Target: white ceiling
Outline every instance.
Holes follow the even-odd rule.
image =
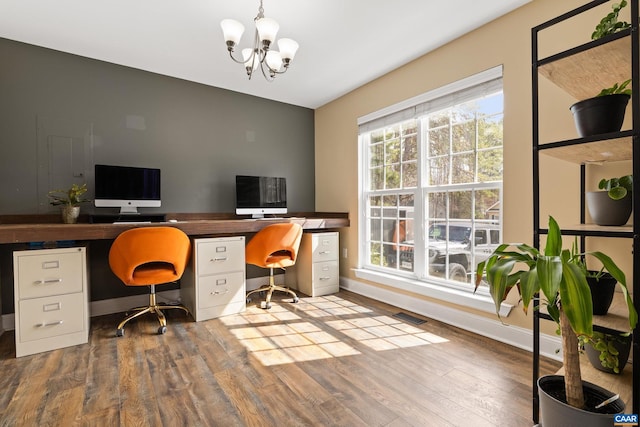
[[[291,37],[301,45],[288,72],[269,84],[259,73],[249,82],[242,65],[232,62],[228,56],[219,23],[223,18],[232,18],[244,23],[246,30],[239,47],[247,47],[253,36],[253,19],[257,13],[260,0],[0,0],[0,37],[222,88],[305,107],[317,108],[386,73],[530,1],[520,0],[264,0],[265,16],[275,19],[280,25],[279,37]]]

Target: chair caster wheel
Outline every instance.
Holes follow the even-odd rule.
[[[299,298],[298,297],[294,297],[292,301],[292,303],[297,303],[299,302]]]
[[[267,301],[262,301],[260,305],[261,308],[264,309],[269,309],[271,308],[271,304],[266,302]]]
[[[124,336],[124,329],[122,328],[120,328],[116,330],[116,337],[120,337]]]
[[[159,335],[162,335],[166,333],[167,331],[167,327],[165,326],[160,326],[157,331]]]
[[[247,304],[251,303],[252,299],[249,297],[250,298],[246,298],[246,302]]]

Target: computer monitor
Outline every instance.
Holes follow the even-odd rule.
[[[160,169],[138,167],[107,165],[96,164],[95,169],[95,207],[120,207],[120,214],[138,214],[138,207],[161,207],[161,178]]]
[[[264,217],[264,215],[283,214],[287,214],[286,179],[280,177],[250,176],[238,175],[236,178],[236,214],[241,215],[250,215],[254,218]]]

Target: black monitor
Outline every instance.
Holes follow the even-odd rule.
[[[239,175],[236,178],[236,214],[241,215],[251,215],[255,218],[263,217],[267,214],[287,214],[287,206],[286,179],[281,177],[251,176]]]
[[[96,164],[95,169],[95,207],[120,207],[120,214],[138,214],[137,207],[161,207],[161,184],[160,169],[154,168],[107,165]]]

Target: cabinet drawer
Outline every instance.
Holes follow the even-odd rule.
[[[338,261],[326,261],[322,262],[314,263],[312,269],[312,281],[315,287],[321,287],[335,285],[339,285],[339,265]]]
[[[227,304],[231,302],[243,301],[245,299],[244,274],[243,270],[224,274],[200,277],[198,285],[198,308],[200,309]]]
[[[338,249],[339,245],[338,240],[338,232],[331,232],[329,233],[322,233],[312,234],[312,245],[313,249],[312,256],[313,262],[329,260],[338,260]]]
[[[17,290],[21,299],[78,292],[82,291],[84,278],[83,274],[84,258],[84,253],[80,251],[61,253],[42,253],[45,251],[29,251],[23,252],[16,256],[17,264]]]
[[[83,299],[85,293],[74,293],[70,294],[24,300],[19,302],[19,328],[16,328],[17,338],[20,342],[25,342],[69,334],[83,330],[86,316]]]
[[[244,241],[244,237],[232,240],[226,239],[199,239],[196,241],[197,249],[197,261],[196,259],[197,270],[196,274],[200,276],[205,275],[231,271],[244,270],[245,248]]]

